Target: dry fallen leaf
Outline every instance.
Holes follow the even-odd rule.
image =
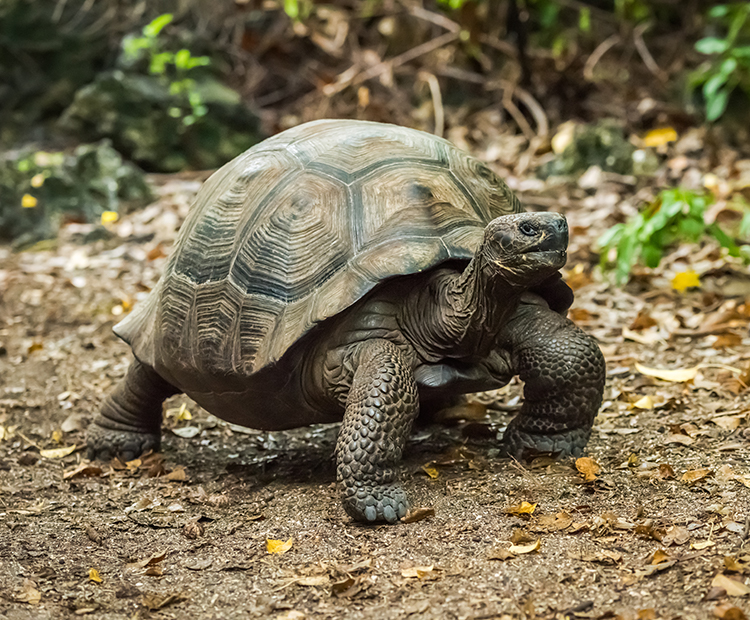
[[[541,539],[537,539],[536,541],[528,544],[522,545],[511,545],[508,550],[512,553],[516,555],[524,554],[534,552],[539,550],[541,546]]]
[[[270,554],[282,554],[288,551],[292,547],[294,539],[290,538],[286,541],[270,539],[266,539],[267,552]]]
[[[633,403],[633,407],[646,410],[654,409],[654,402],[650,395],[646,395],[641,398]]]
[[[163,477],[166,479],[172,481],[178,482],[182,482],[187,481],[188,477],[184,466],[178,465],[170,472]]]
[[[167,555],[167,551],[161,551],[153,554],[149,557],[139,561],[129,563],[125,564],[128,569],[139,569],[144,568],[148,566],[153,566],[157,564],[165,559]]]
[[[182,593],[161,594],[157,593],[147,593],[142,598],[142,604],[151,611],[161,609],[169,605],[187,600],[187,596]]]
[[[503,511],[507,514],[511,514],[518,515],[525,514],[532,515],[538,503],[530,503],[522,500],[521,504],[513,506],[508,507]]]
[[[417,578],[422,579],[429,576],[433,576],[434,570],[434,565],[428,566],[417,566],[406,568],[401,570],[402,577],[413,578]]]
[[[56,458],[62,458],[72,453],[76,450],[76,445],[72,445],[66,447],[50,449],[40,450],[40,455],[45,458],[55,459]]]
[[[422,470],[432,479],[437,479],[439,476],[439,471],[434,467],[433,467],[429,464],[422,466]]]
[[[750,588],[744,582],[735,580],[721,573],[715,576],[711,583],[712,587],[724,589],[728,597],[742,597],[750,594]]]
[[[650,564],[655,565],[669,560],[669,556],[665,551],[661,549],[657,549],[654,553],[651,559]]]
[[[328,575],[314,575],[310,576],[305,576],[299,577],[295,579],[295,583],[304,586],[320,586],[327,585],[330,579]]]
[[[506,548],[498,546],[493,548],[488,551],[486,556],[488,560],[497,560],[504,561],[512,558],[516,556]]]
[[[722,603],[713,609],[712,613],[714,617],[718,618],[721,620],[747,620],[747,617],[743,611],[730,603]]]
[[[32,581],[24,578],[20,592],[13,599],[18,602],[24,602],[33,605],[39,604],[41,597],[41,592],[36,588],[36,584]]]
[[[103,581],[99,574],[97,569],[93,568],[89,568],[88,574],[89,580],[94,582],[101,583]]]
[[[602,471],[600,465],[590,457],[581,457],[576,460],[575,464],[577,469],[584,477],[584,481],[589,482],[595,481],[598,474]]]
[[[63,479],[70,479],[79,476],[85,477],[94,476],[101,476],[103,472],[101,467],[85,460],[75,467],[75,468],[65,471],[63,475]]]
[[[401,518],[401,521],[405,523],[414,523],[433,516],[435,515],[435,509],[430,507],[411,508],[405,516]]]
[[[660,369],[647,367],[635,361],[635,367],[641,374],[657,378],[671,382],[685,382],[693,380],[697,375],[699,368],[698,366],[680,369]]]
[[[712,474],[712,470],[707,468],[700,468],[702,469],[690,470],[686,471],[681,478],[681,482],[684,482],[688,484],[693,484],[702,480],[703,480]]]

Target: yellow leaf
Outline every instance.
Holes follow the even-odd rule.
[[[537,539],[536,541],[528,544],[522,545],[511,545],[508,550],[510,552],[517,555],[524,554],[540,550],[541,543],[541,539]]]
[[[423,465],[425,466],[422,466],[422,470],[432,479],[437,479],[439,476],[439,471],[435,468],[427,465]]]
[[[101,215],[101,221],[102,225],[107,226],[105,225],[111,224],[117,221],[119,217],[118,213],[113,211],[104,211]]]
[[[54,430],[52,434],[52,440],[57,443],[62,443],[62,437],[63,439],[62,432],[59,430]]]
[[[724,589],[726,592],[727,596],[734,597],[740,597],[750,594],[750,587],[740,581],[736,581],[723,574],[717,574],[710,584],[714,587]]]
[[[37,198],[29,194],[24,194],[21,201],[21,206],[24,208],[33,208],[37,206],[38,202]]]
[[[669,560],[668,554],[664,551],[658,548],[654,553],[651,559],[651,564],[656,565]]]
[[[45,179],[45,177],[43,173],[39,173],[35,175],[31,179],[30,183],[32,187],[37,188],[41,187],[44,183]]]
[[[672,280],[672,288],[680,292],[684,292],[686,289],[701,286],[700,280],[698,274],[691,270],[688,271],[677,273]]]
[[[525,514],[532,515],[538,503],[530,503],[522,500],[521,504],[515,506],[511,506],[505,509],[506,514]]]
[[[567,121],[560,126],[558,131],[551,140],[551,146],[554,153],[559,155],[574,141],[576,125],[573,121]]]
[[[577,459],[575,463],[577,470],[583,475],[586,482],[591,482],[595,480],[597,476],[601,471],[601,466],[589,457],[582,457]]]
[[[96,568],[90,568],[88,572],[89,580],[92,581],[99,583],[103,581],[98,572]]]
[[[702,550],[704,549],[715,545],[715,542],[714,542],[710,540],[704,540],[706,541],[702,541],[691,543],[691,548],[695,549],[696,550]]]
[[[632,404],[634,408],[645,409],[654,409],[654,403],[652,399],[648,394]]]
[[[649,147],[658,147],[677,140],[678,135],[674,128],[670,127],[664,127],[649,131],[644,137],[643,140],[644,146]]]
[[[282,554],[288,551],[292,547],[293,543],[293,539],[289,538],[287,541],[267,539],[267,552],[270,554]]]
[[[40,450],[40,455],[45,458],[62,458],[74,452],[76,448],[75,444],[70,446],[59,448],[43,450]]]
[[[697,374],[699,367],[697,366],[688,368],[671,370],[669,369],[659,369],[647,367],[636,362],[635,367],[641,374],[672,382],[686,382],[694,379]]]

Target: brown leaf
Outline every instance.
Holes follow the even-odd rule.
[[[184,536],[189,539],[194,540],[198,538],[203,535],[205,531],[205,527],[197,518],[186,523],[183,527],[182,531]]]
[[[331,586],[332,593],[337,597],[348,598],[358,593],[361,589],[358,584],[359,582],[359,578],[348,577],[348,578],[338,582],[333,583]]]
[[[401,570],[401,576],[409,578],[416,578],[421,579],[435,577],[435,569],[433,565],[427,566],[416,566],[405,568]]]
[[[522,544],[531,542],[537,540],[537,537],[524,530],[520,528],[515,528],[511,536],[511,542],[514,544]]]
[[[184,482],[188,480],[187,473],[184,466],[178,464],[174,469],[164,476],[167,480],[180,482]]]
[[[596,480],[597,476],[602,470],[599,464],[590,457],[581,457],[576,460],[575,465],[577,469],[583,476],[585,482],[592,482]]]
[[[701,468],[703,469],[690,470],[686,471],[681,478],[681,482],[684,482],[688,484],[694,484],[706,478],[712,474],[712,470],[707,468]]]
[[[674,470],[671,465],[666,463],[662,463],[654,471],[653,478],[664,480],[669,479],[675,479],[675,474]]]
[[[504,561],[515,557],[515,555],[506,548],[500,546],[496,546],[491,549],[487,552],[487,560],[497,560]]]
[[[728,597],[742,597],[750,594],[750,588],[744,582],[735,580],[719,572],[714,578],[711,583],[712,587],[723,589]]]
[[[158,565],[154,565],[156,566],[151,566],[146,569],[143,574],[147,576],[163,576],[163,568]]]
[[[430,507],[411,508],[405,516],[401,518],[401,521],[405,523],[414,523],[433,516],[435,515],[435,509]]]
[[[172,593],[168,594],[148,593],[142,597],[142,604],[148,609],[152,611],[158,610],[170,605],[184,601],[188,598],[185,593]]]
[[[747,617],[743,611],[730,603],[724,603],[719,605],[712,610],[713,616],[722,620],[747,620]]]
[[[125,564],[128,569],[139,569],[144,568],[148,566],[153,566],[159,563],[165,559],[167,555],[167,551],[161,551],[153,554],[149,557],[142,560],[129,563]]]
[[[99,466],[94,464],[89,461],[82,461],[81,463],[72,469],[68,470],[63,473],[63,479],[70,479],[79,476],[85,477],[98,476],[102,476],[102,468]]]
[[[551,532],[552,531],[560,531],[569,527],[572,523],[572,518],[567,512],[560,512],[554,515],[544,515],[540,516],[532,529]]]
[[[18,602],[24,602],[33,605],[39,604],[41,599],[41,592],[36,588],[36,584],[32,581],[28,579],[24,579],[19,593],[15,595],[14,600]]]
[[[676,545],[684,545],[690,538],[690,534],[686,528],[679,526],[670,526],[662,536],[659,530],[654,530],[653,536],[665,546]]]

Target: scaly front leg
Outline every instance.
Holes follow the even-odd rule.
[[[346,404],[346,409],[336,448],[338,482],[341,488],[344,508],[355,520],[368,522],[381,521],[393,522],[406,514],[409,504],[405,493],[396,482],[396,467],[400,461],[405,444],[418,410],[417,388],[411,365],[403,352],[391,342],[384,340],[371,340],[361,345],[354,358],[358,360]]]
[[[540,453],[552,453],[562,456],[579,456],[587,444],[593,424],[602,400],[605,377],[605,361],[596,341],[567,319],[552,311],[539,297],[528,295],[501,335],[500,346],[510,351],[513,370],[524,382],[524,402],[519,413],[510,423],[503,438],[503,443],[508,454],[520,459]]]

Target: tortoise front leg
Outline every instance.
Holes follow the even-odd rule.
[[[125,377],[105,400],[100,413],[90,425],[87,432],[88,458],[106,460],[118,455],[127,460],[131,460],[148,450],[158,450],[160,446],[162,404],[165,399],[179,392],[152,369],[136,359],[130,366]]]
[[[554,312],[536,296],[529,296],[509,322],[501,336],[501,346],[510,350],[513,371],[524,381],[524,402],[520,411],[508,426],[503,438],[503,443],[508,454],[520,459],[540,453],[552,453],[562,456],[579,456],[587,444],[593,423],[602,401],[606,367],[603,356],[595,340],[565,318]]]
[[[338,437],[336,449],[338,481],[341,489],[344,509],[354,519],[367,522],[380,521],[394,522],[406,514],[409,504],[405,493],[395,481],[397,467],[413,422],[418,412],[417,388],[411,365],[402,351],[391,342],[384,340],[374,340],[364,343],[354,357],[359,358],[348,395],[343,423]]]

